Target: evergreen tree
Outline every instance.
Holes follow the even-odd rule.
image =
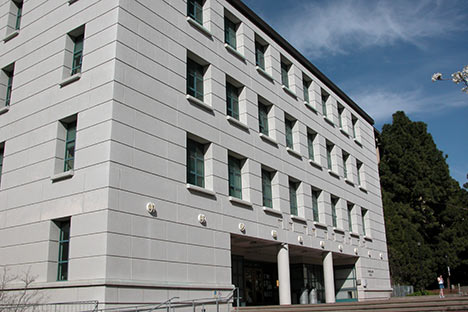
[[[452,273],[462,273],[468,266],[465,255],[468,249],[468,213],[464,208],[468,202],[468,195],[449,174],[449,169],[443,154],[436,146],[431,135],[427,131],[427,125],[422,122],[413,122],[402,112],[396,112],[393,116],[393,123],[384,125],[381,134],[382,157],[379,165],[389,253],[390,268],[393,282],[414,285],[418,290],[428,287],[436,282],[436,278],[440,273],[447,277],[447,266],[451,267]]]

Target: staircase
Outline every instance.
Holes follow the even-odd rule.
[[[441,299],[437,296],[423,296],[419,297],[406,297],[392,298],[388,300],[382,300],[328,304],[310,305],[267,306],[247,307],[239,307],[238,312],[308,312],[319,311],[336,312],[341,311],[364,312],[376,311],[395,312],[432,311],[468,311],[468,296],[452,296]]]

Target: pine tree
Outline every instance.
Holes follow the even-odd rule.
[[[451,266],[452,274],[468,267],[465,258],[460,257],[468,250],[467,211],[463,209],[468,201],[468,195],[450,175],[448,166],[442,152],[438,150],[431,135],[427,131],[427,125],[422,122],[413,122],[402,112],[396,112],[393,116],[393,123],[384,125],[381,134],[382,157],[379,167],[380,171],[391,275],[394,283],[415,285],[416,289],[422,289],[434,284],[439,274],[447,275],[447,265]]]

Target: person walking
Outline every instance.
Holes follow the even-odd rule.
[[[439,291],[439,296],[440,298],[444,298],[445,297],[444,294],[444,281],[442,275],[440,275],[437,279],[439,285],[440,293]]]

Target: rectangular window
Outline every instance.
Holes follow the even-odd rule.
[[[344,151],[342,151],[343,167],[344,174],[344,178],[346,179],[348,178],[347,161],[348,163],[349,154]]]
[[[72,121],[72,122],[65,124],[66,132],[65,148],[64,167],[64,172],[74,169],[74,165],[76,136],[76,130],[77,124],[76,120]]]
[[[367,209],[361,208],[361,212],[362,222],[363,235],[366,236],[367,230],[366,217],[367,219]]]
[[[353,114],[352,117],[352,132],[353,138],[357,138],[357,124],[358,120]]]
[[[237,48],[236,37],[236,33],[237,25],[225,16],[224,20],[225,24],[225,43],[226,43],[230,46],[235,49]]]
[[[255,43],[255,47],[256,65],[258,66],[263,70],[265,70],[265,53],[266,49],[265,45],[263,45],[258,41],[256,39]]]
[[[354,205],[350,203],[349,202],[347,207],[348,219],[348,226],[349,232],[353,232],[352,214],[352,213]]]
[[[293,129],[295,121],[291,120],[292,119],[285,118],[285,130],[286,142],[286,146],[291,149],[293,149],[294,142],[293,141]]]
[[[319,199],[321,192],[320,190],[316,189],[312,189],[312,201],[313,217],[314,221],[318,222],[320,221],[319,214]]]
[[[326,143],[327,161],[327,167],[329,170],[333,170],[333,165],[332,156],[334,145],[328,141]]]
[[[303,90],[304,102],[310,103],[309,90],[311,83],[310,79],[308,79],[304,74],[303,77]]]
[[[188,58],[187,61],[187,94],[191,95],[201,101],[205,100],[204,99],[204,86],[203,88],[204,80],[204,70],[203,66],[192,60]]]
[[[238,120],[239,120],[239,89],[235,87],[235,86],[228,82],[226,82],[226,87],[227,109],[227,115],[228,115]]]
[[[281,63],[281,77],[282,85],[287,86],[285,87],[289,88],[289,74],[290,64],[287,64],[282,58]]]
[[[272,197],[272,173],[264,169],[262,169],[262,189],[263,205],[264,207],[273,208]]]
[[[339,199],[336,197],[332,196],[331,199],[331,205],[332,223],[333,227],[337,227],[337,217],[336,208]]]
[[[321,93],[322,110],[322,114],[325,116],[327,116],[327,103],[329,96],[329,94],[325,91],[322,88]]]
[[[299,183],[290,180],[289,183],[289,191],[290,207],[290,211],[291,215],[297,216],[298,214],[297,196],[298,184]]]
[[[339,127],[342,128],[343,128],[343,118],[344,108],[343,106],[338,104],[338,117]]]
[[[242,199],[242,187],[241,164],[241,160],[231,156],[228,156],[228,160],[229,182],[229,196],[235,197],[241,199]]]
[[[204,162],[205,146],[198,142],[194,141],[190,139],[187,139],[187,183],[201,187],[205,187],[204,174]]]
[[[361,179],[362,171],[362,167],[363,163],[358,160],[356,160],[357,174],[357,181],[359,186],[363,185],[362,184],[362,177]]]
[[[1,184],[1,180],[3,168],[4,151],[4,143],[0,143],[0,186]]]
[[[21,25],[22,12],[23,8],[23,1],[19,1],[19,2],[14,1],[15,6],[16,4],[17,10],[16,15],[15,30],[19,30]]]
[[[203,23],[203,0],[188,0],[187,3],[187,15],[193,19],[197,22],[202,25]]]
[[[258,111],[259,125],[259,129],[260,133],[261,133],[268,136],[269,134],[268,114],[269,112],[270,107],[259,102],[258,105]]]
[[[73,37],[74,45],[73,60],[71,74],[72,75],[76,74],[81,72],[82,64],[83,52],[83,48],[84,34],[80,34],[80,35],[74,38]]]
[[[4,106],[9,106],[11,101],[12,88],[13,84],[14,70],[14,63],[13,63],[2,70],[2,85],[6,86],[5,87],[4,92],[5,99],[4,97]]]
[[[310,160],[314,160],[314,143],[317,135],[315,132],[309,131],[307,132],[308,148],[308,152],[309,158]]]
[[[70,220],[61,221],[57,222],[59,229],[59,239],[58,243],[59,247],[58,262],[58,268],[57,281],[64,281],[68,280],[68,274],[69,252],[70,230]]]

